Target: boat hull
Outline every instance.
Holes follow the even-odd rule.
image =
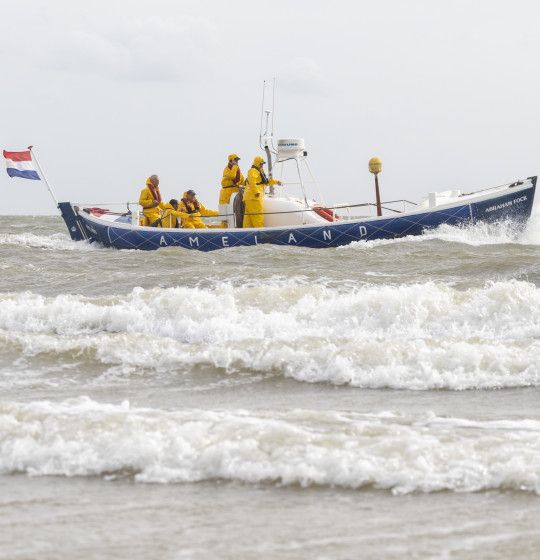
[[[491,196],[468,197],[466,203],[458,202],[441,207],[428,208],[409,213],[398,214],[394,217],[381,217],[329,223],[321,226],[298,226],[252,229],[167,229],[138,227],[101,220],[84,212],[76,212],[70,203],[60,203],[60,209],[73,239],[85,239],[120,249],[154,250],[165,247],[180,247],[193,250],[208,251],[226,248],[269,244],[316,248],[325,248],[346,245],[352,242],[397,238],[412,235],[420,235],[443,224],[458,225],[480,222],[495,222],[503,220],[510,220],[523,225],[530,216],[533,204],[536,184],[536,176],[520,186],[510,187]]]

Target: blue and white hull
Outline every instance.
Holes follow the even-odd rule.
[[[257,229],[224,228],[194,229],[174,229],[134,226],[129,223],[114,222],[95,215],[68,202],[60,203],[59,207],[73,240],[88,240],[119,249],[155,250],[164,247],[177,247],[205,251],[234,247],[269,244],[316,248],[338,247],[356,241],[391,239],[412,235],[420,235],[443,224],[460,225],[478,222],[491,222],[510,220],[524,224],[530,216],[535,194],[536,176],[513,184],[467,195],[463,195],[449,203],[418,207],[414,211],[387,216],[343,220],[314,225],[310,224],[285,227],[268,227]]]

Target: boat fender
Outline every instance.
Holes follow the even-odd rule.
[[[334,211],[323,207],[318,206],[314,206],[313,209],[314,210],[316,214],[330,222],[333,222],[339,219],[339,216],[336,215]]]

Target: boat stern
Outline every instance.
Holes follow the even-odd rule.
[[[72,240],[77,241],[88,240],[90,236],[83,221],[81,220],[72,204],[69,202],[59,202],[58,205],[62,217],[67,227],[69,233]]]

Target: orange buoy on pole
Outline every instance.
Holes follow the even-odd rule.
[[[382,171],[382,162],[379,157],[374,157],[369,160],[369,171],[374,174],[375,180],[376,206],[377,210],[377,216],[382,216],[382,209],[380,193],[378,178],[378,174]]]

